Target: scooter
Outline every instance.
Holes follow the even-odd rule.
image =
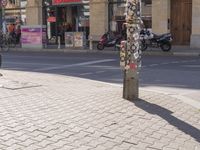
[[[162,50],[166,52],[166,51],[170,51],[172,46],[171,47],[172,38],[171,33],[161,34],[163,35],[157,35],[153,33],[146,29],[142,29],[144,30],[141,30],[140,34],[141,44],[141,50],[144,51],[149,47],[161,48]]]
[[[122,36],[120,35],[114,36],[116,37],[111,37],[110,33],[108,32],[104,34],[101,38],[97,45],[97,49],[100,50],[102,50],[106,47],[115,47],[115,49],[119,49],[121,40],[122,40]]]

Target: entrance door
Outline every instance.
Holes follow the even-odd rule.
[[[171,0],[171,31],[173,38],[173,44],[180,45],[189,45],[190,43],[191,28],[192,16],[192,0]]]

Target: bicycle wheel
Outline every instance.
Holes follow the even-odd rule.
[[[3,51],[8,52],[10,47],[8,41],[4,39],[1,45],[2,52]]]
[[[8,42],[9,47],[14,48],[16,47],[16,39],[14,38],[10,38],[9,37]]]

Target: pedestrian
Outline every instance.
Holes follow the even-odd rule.
[[[123,22],[121,33],[122,38],[125,40],[127,39],[127,29],[126,25],[128,24],[124,23]]]
[[[118,29],[117,28],[117,22],[115,18],[115,16],[113,16],[111,21],[110,22],[110,30],[114,33],[116,33]]]
[[[9,36],[13,37],[15,33],[15,24],[10,24],[12,23],[8,24],[8,27],[7,28]]]
[[[7,32],[6,21],[5,19],[2,24],[2,31],[5,36]]]
[[[16,41],[19,45],[20,42],[21,36],[21,25],[19,23],[16,27]]]

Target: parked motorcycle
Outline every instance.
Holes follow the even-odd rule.
[[[141,30],[140,34],[141,44],[141,50],[144,51],[149,47],[160,48],[164,51],[170,51],[172,46],[171,47],[172,38],[171,33],[161,34],[163,35],[157,35],[153,33],[146,29],[142,29],[144,30]]]
[[[108,32],[104,34],[101,38],[97,45],[97,49],[100,50],[102,50],[106,47],[115,47],[115,49],[119,49],[121,40],[122,40],[122,36],[120,35],[115,36],[111,35],[112,34]]]

